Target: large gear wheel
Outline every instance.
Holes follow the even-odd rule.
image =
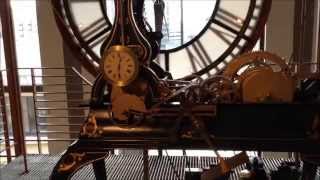
[[[286,63],[284,59],[274,54],[267,52],[251,52],[239,56],[232,61],[227,67],[223,73],[223,75],[229,77],[236,84],[238,89],[241,93],[243,102],[248,103],[271,102],[291,102],[293,99],[295,88],[295,82],[289,67]]]

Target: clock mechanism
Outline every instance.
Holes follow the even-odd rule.
[[[267,52],[251,52],[264,29],[272,0],[244,0],[231,3],[227,0],[217,0],[197,1],[197,6],[204,8],[201,21],[191,11],[187,13],[182,9],[195,8],[190,1],[181,0],[180,3],[164,0],[151,1],[154,19],[150,18],[150,2],[143,0],[94,0],[86,2],[75,0],[52,0],[56,20],[63,37],[87,70],[97,77],[92,90],[90,108],[87,121],[82,126],[79,139],[64,153],[52,172],[51,179],[68,179],[79,169],[89,163],[93,163],[96,177],[106,178],[104,159],[108,154],[107,150],[115,148],[205,148],[213,150],[219,160],[219,165],[201,174],[201,179],[211,179],[228,174],[234,167],[249,161],[245,152],[226,160],[220,156],[217,148],[276,150],[287,145],[296,147],[298,152],[302,146],[293,146],[290,138],[297,138],[297,131],[305,138],[305,130],[300,118],[307,113],[311,120],[315,113],[314,107],[298,106],[290,106],[295,100],[297,80],[288,64],[282,58]],[[94,18],[83,18],[82,13],[77,12],[77,5],[97,10]],[[167,13],[175,7],[180,9],[180,14],[172,17]],[[197,28],[187,31],[198,22],[202,25]],[[279,137],[277,146],[271,140]],[[292,127],[284,126],[289,120]],[[274,123],[280,123],[279,127],[274,127]],[[267,132],[272,129],[273,135]],[[242,8],[241,13],[236,10]]]

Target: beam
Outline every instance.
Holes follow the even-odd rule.
[[[21,95],[19,83],[19,78],[17,70],[17,61],[15,41],[14,32],[14,28],[11,9],[10,0],[1,0],[0,5],[0,15],[2,27],[3,35],[3,40],[5,56],[5,60],[7,69],[7,77],[9,97],[13,131],[15,152],[15,156],[23,155],[25,164],[25,172],[27,172],[26,155],[26,150],[24,138],[23,123],[21,103]]]

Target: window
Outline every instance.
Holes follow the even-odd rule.
[[[164,14],[164,23],[162,29],[163,35],[164,35],[161,43],[162,49],[171,49],[179,46],[189,41],[195,37],[205,26],[210,18],[212,14],[214,6],[217,2],[214,0],[203,0],[200,2],[197,0],[192,0],[186,1],[178,0],[176,1],[166,1],[166,4]],[[145,15],[147,21],[153,29],[155,29],[154,10],[153,5],[155,1],[147,0],[145,3]],[[197,16],[193,15],[197,13]],[[195,22],[198,24],[195,26]]]
[[[31,72],[30,68],[34,68],[41,67],[41,63],[39,41],[38,30],[37,17],[36,0],[11,0],[11,4],[15,39],[16,49],[18,68],[21,68],[18,70],[20,81],[20,86],[28,86],[32,85]],[[29,138],[35,136],[35,119],[33,109],[33,97],[31,93],[27,93],[23,92],[21,96],[25,134]],[[2,73],[4,85],[7,85],[6,70],[6,65],[4,51],[3,36],[2,31],[2,27],[0,24],[0,72]],[[12,123],[11,119],[9,98],[6,92],[6,103],[7,115],[9,126],[9,133],[12,138]],[[34,79],[36,80],[36,84],[40,84],[42,81],[41,77]],[[39,76],[43,73],[39,70],[35,71],[35,75]],[[2,122],[0,118],[0,123]]]
[[[36,1],[32,0],[24,1],[26,0],[12,0],[11,5],[14,24],[15,38],[18,66],[18,68],[24,68],[41,67],[40,50],[39,45],[39,41],[37,20]],[[20,84],[24,86],[32,84],[31,75],[31,71],[28,69],[20,69],[19,72],[20,80]],[[6,69],[4,54],[3,45],[0,45],[0,69],[2,70]],[[37,71],[35,75],[41,75],[41,71]],[[2,35],[0,30],[0,43],[2,40]],[[37,83],[41,82],[41,78],[37,78]],[[4,79],[4,84],[7,84],[5,77]],[[4,77],[7,74],[4,72]]]

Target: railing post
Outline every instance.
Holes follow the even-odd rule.
[[[17,67],[17,60],[16,51],[13,22],[11,9],[10,0],[1,0],[0,11],[0,15],[2,27],[3,35],[3,42],[5,54],[5,58],[7,70],[8,88],[10,102],[10,106],[12,122],[14,139],[15,145],[14,143],[16,156],[23,155],[24,159],[25,168],[25,172],[27,172],[26,151],[24,135],[23,123],[21,103],[21,95]]]
[[[33,97],[34,113],[35,120],[36,132],[37,140],[38,150],[39,154],[42,154],[41,140],[40,133],[39,125],[38,120],[37,103],[37,89],[36,89],[37,87],[35,77],[34,68],[31,68],[31,77],[32,81]]]
[[[9,136],[9,132],[7,116],[6,111],[5,95],[4,90],[3,81],[2,72],[4,71],[0,71],[0,99],[1,109],[3,124],[4,136],[6,152],[7,160],[8,163],[11,162],[11,149]]]

